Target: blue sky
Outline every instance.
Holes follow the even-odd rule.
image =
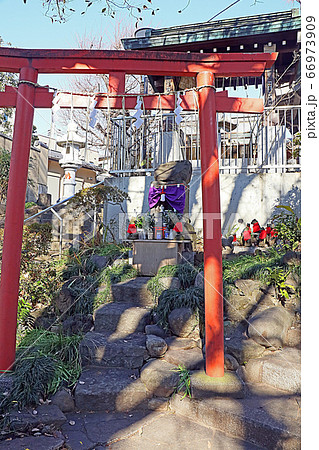
[[[72,6],[77,12],[71,16],[66,23],[51,23],[50,19],[44,15],[41,0],[28,0],[26,5],[20,0],[0,0],[0,35],[4,41],[9,42],[15,47],[28,48],[76,48],[78,39],[84,35],[97,36],[101,35],[112,36],[115,23],[114,19],[100,15],[99,10],[102,6],[90,7],[85,15],[79,14],[83,9],[84,0],[72,0]],[[141,26],[150,26],[156,28],[206,21],[236,0],[230,0],[211,1],[207,0],[191,0],[189,6],[179,15],[178,10],[183,9],[187,4],[187,0],[152,0],[153,6],[160,9],[155,16],[145,12]],[[299,5],[296,1],[282,0],[260,0],[253,6],[254,0],[242,0],[219,16],[220,19],[288,10]],[[66,88],[68,77],[41,75],[38,82],[59,88]],[[35,116],[35,123],[42,134],[49,128],[48,119],[49,115],[43,110],[37,110]],[[117,20],[122,20],[126,22],[136,21],[124,11],[117,13]]]

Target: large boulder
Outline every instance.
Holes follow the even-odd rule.
[[[276,349],[282,347],[288,330],[291,326],[294,317],[284,308],[280,306],[276,306],[271,308],[267,309],[256,315],[251,319],[248,328],[248,335],[257,343],[265,347],[272,347]]]
[[[69,311],[74,303],[75,298],[72,292],[69,288],[66,282],[62,287],[60,291],[55,297],[53,300],[54,305],[62,315]]]
[[[106,256],[102,255],[92,255],[90,258],[90,263],[91,263],[99,270],[101,270],[107,266],[110,262],[110,258]]]
[[[163,185],[176,184],[183,184],[188,185],[191,179],[192,171],[192,167],[191,163],[187,160],[183,160],[179,161],[171,161],[160,165],[155,169],[154,174],[154,186],[159,184]]]
[[[163,338],[165,338],[167,335],[166,331],[158,325],[156,324],[150,324],[145,326],[145,334],[148,335],[154,335]]]
[[[179,375],[177,371],[175,366],[161,359],[152,359],[142,368],[140,378],[148,390],[154,395],[158,397],[169,397],[173,393],[179,382]]]
[[[158,280],[161,285],[165,290],[172,289],[180,289],[180,282],[178,278],[179,277],[162,277]]]
[[[189,308],[184,307],[182,308],[176,308],[169,314],[168,319],[169,325],[171,330],[174,335],[181,337],[190,337],[199,336],[198,318],[194,312]]]
[[[258,358],[262,356],[265,352],[265,347],[258,344],[252,339],[248,339],[244,337],[233,336],[231,339],[225,342],[225,352],[233,356],[237,360],[240,365],[245,364],[251,359]]]

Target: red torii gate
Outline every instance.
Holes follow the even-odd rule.
[[[109,74],[109,99],[102,95],[96,95],[97,104],[95,108],[123,108],[121,96],[125,91],[125,74],[173,76],[196,76],[200,126],[202,191],[204,245],[206,365],[206,374],[213,377],[220,377],[224,375],[224,353],[221,234],[219,172],[217,140],[216,112],[232,112],[261,113],[263,109],[262,99],[229,98],[226,92],[214,92],[214,77],[236,77],[259,76],[275,62],[278,53],[260,53],[248,54],[234,53],[220,54],[182,53],[143,51],[128,51],[29,49],[0,48],[0,71],[20,73],[18,89],[8,87],[0,95],[0,107],[16,107],[7,198],[0,289],[0,373],[13,367],[15,356],[17,310],[24,211],[29,157],[32,131],[34,108],[48,108],[52,106],[53,93],[47,88],[38,86],[37,79],[39,73]],[[175,95],[161,95],[161,108],[171,110],[175,109]],[[193,93],[188,92],[181,96],[183,110],[195,109]],[[158,95],[144,97],[144,109],[158,109]],[[137,96],[125,96],[125,109],[135,109]],[[81,102],[76,95],[73,107],[82,107]],[[66,103],[60,105],[67,107]]]

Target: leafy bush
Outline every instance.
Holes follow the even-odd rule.
[[[49,303],[61,283],[53,261],[42,258],[48,254],[52,238],[52,229],[50,224],[42,224],[34,223],[23,228],[23,234],[21,258],[20,280],[18,304],[18,326],[17,335],[19,340],[25,331],[33,327],[33,319],[31,315],[32,308],[38,303],[45,305]],[[0,244],[2,253],[3,230],[0,230]]]
[[[278,238],[282,243],[286,250],[296,250],[301,242],[301,217],[299,219],[291,207],[283,205],[280,205],[276,208],[281,208],[285,210],[274,216],[273,219],[274,224],[277,231]]]
[[[127,258],[128,257],[128,253],[130,249],[131,248],[126,245],[106,242],[101,245],[102,246],[95,247],[94,253],[99,255],[104,256],[110,257],[111,260],[114,260],[119,257]]]

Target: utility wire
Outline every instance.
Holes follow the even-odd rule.
[[[209,22],[211,21],[224,12],[230,8],[234,5],[238,3],[238,2],[242,0],[237,0],[231,4],[215,15],[210,19],[207,21]]]

